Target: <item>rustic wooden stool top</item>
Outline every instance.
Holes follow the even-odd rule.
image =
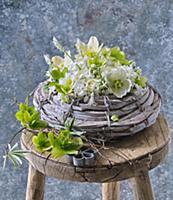
[[[91,167],[75,167],[70,164],[66,156],[62,157],[58,159],[48,158],[48,154],[45,153],[41,154],[37,152],[32,144],[32,140],[33,133],[29,132],[23,132],[21,139],[21,144],[23,149],[32,151],[26,156],[30,164],[29,168],[28,181],[26,200],[43,200],[45,176],[52,176],[60,179],[83,182],[94,182],[103,183],[102,192],[103,200],[115,200],[119,199],[119,181],[134,177],[135,191],[136,199],[145,200],[153,200],[154,198],[148,173],[149,170],[157,166],[164,158],[168,151],[168,146],[170,138],[170,132],[166,121],[163,116],[159,116],[156,123],[150,127],[133,136],[126,137],[119,139],[107,148],[102,149],[98,157],[95,166]]]

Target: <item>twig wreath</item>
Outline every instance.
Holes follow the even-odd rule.
[[[23,128],[33,132],[34,134],[32,141],[37,151],[42,152],[48,151],[51,156],[55,158],[66,155],[79,155],[84,147],[95,149],[98,153],[100,148],[104,148],[106,142],[112,142],[119,137],[134,134],[149,126],[155,122],[160,110],[161,100],[159,93],[147,82],[147,78],[142,75],[142,71],[132,60],[128,60],[124,52],[118,47],[109,48],[99,43],[96,37],[92,36],[86,44],[77,39],[76,47],[77,53],[72,56],[70,51],[65,50],[65,49],[54,36],[53,41],[56,48],[64,53],[64,57],[57,56],[49,57],[49,55],[44,55],[46,61],[49,67],[46,73],[48,79],[39,85],[33,93],[33,102],[34,106],[29,106],[27,97],[25,103],[19,103],[19,110],[16,114],[16,118],[20,121]],[[11,148],[11,142],[7,146],[4,158],[4,167],[6,162],[7,158],[11,159],[14,164],[21,164],[21,158],[27,153],[16,149],[16,144]]]

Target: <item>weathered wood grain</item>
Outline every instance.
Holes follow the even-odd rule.
[[[28,179],[26,195],[26,200],[43,200],[44,198],[44,191],[45,179],[45,175],[40,172],[37,170],[31,165],[29,165]]]
[[[102,200],[120,200],[120,183],[118,182],[111,182],[109,183],[103,183],[102,186]]]
[[[170,132],[166,121],[163,116],[159,116],[156,123],[150,127],[142,131],[138,134],[133,136],[122,137],[111,143],[106,143],[104,149],[99,150],[95,166],[91,167],[75,167],[70,164],[66,156],[56,159],[49,157],[49,153],[45,153],[41,154],[37,152],[32,144],[31,139],[34,133],[26,131],[26,132],[22,134],[21,141],[22,148],[27,150],[31,150],[31,153],[26,156],[32,166],[37,170],[49,176],[53,176],[60,179],[76,181],[85,182],[98,182],[103,183],[123,180],[132,177],[136,176],[143,170],[149,170],[157,166],[164,158],[167,153],[170,137]]]
[[[135,195],[136,193],[136,200],[154,200],[155,198],[154,199],[154,194],[152,188],[149,176],[147,170],[146,172],[142,171],[139,175],[134,178],[134,188],[135,186],[134,190],[136,190]]]

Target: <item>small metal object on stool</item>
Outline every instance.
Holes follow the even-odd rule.
[[[76,167],[71,164],[66,156],[56,159],[49,157],[47,153],[41,154],[36,151],[32,143],[32,137],[34,135],[30,132],[26,132],[22,134],[21,141],[22,148],[25,150],[29,150],[32,152],[26,156],[29,162],[29,170],[26,200],[44,200],[44,190],[45,176],[52,176],[59,179],[83,182],[93,182],[102,183],[102,200],[119,200],[119,187],[120,181],[131,178],[134,184],[135,198],[139,200],[154,200],[154,194],[151,185],[149,176],[148,174],[149,170],[155,168],[165,157],[168,151],[170,136],[170,132],[166,121],[163,116],[159,116],[155,124],[148,128],[133,136],[123,137],[119,139],[105,149],[100,152],[103,156],[98,156],[96,160],[95,166],[89,167]]]

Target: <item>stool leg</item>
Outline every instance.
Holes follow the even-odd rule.
[[[152,189],[152,188],[148,172],[141,172],[139,175],[134,178],[134,184],[135,188],[134,189],[136,200],[153,200],[155,199],[154,196]]]
[[[44,175],[35,169],[34,168],[30,163],[29,166],[28,179],[26,195],[26,200],[43,200],[44,198],[44,191],[45,179],[45,175]]]
[[[103,183],[102,186],[102,200],[119,200],[120,198],[120,183],[118,182],[112,182],[108,183]]]

